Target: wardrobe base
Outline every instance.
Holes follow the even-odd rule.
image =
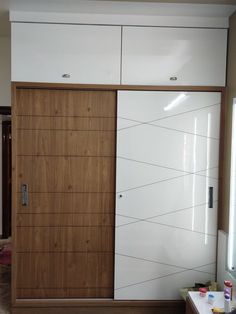
[[[32,306],[28,307],[12,307],[12,314],[73,314],[174,314],[185,314],[185,301],[169,301],[171,302],[164,301],[150,302],[150,304],[145,300],[145,305],[140,302],[140,305],[133,305],[131,300],[130,304],[119,306],[117,303],[113,305],[107,306],[77,306],[69,307],[71,306],[57,307],[43,307],[45,306],[35,307]]]

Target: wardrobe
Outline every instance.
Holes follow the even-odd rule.
[[[171,313],[174,307],[178,314],[183,310],[179,290],[184,287],[215,279],[219,176],[221,156],[219,152],[222,139],[227,33],[226,29],[177,28],[23,23],[12,21],[13,138],[13,275],[12,300],[16,313],[28,313],[30,307],[51,307],[44,312],[53,314],[56,307],[67,306],[71,313],[84,306],[96,307],[98,313],[109,313],[115,306],[116,310],[150,312],[159,307],[160,313]]]

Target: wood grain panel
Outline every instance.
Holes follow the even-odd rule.
[[[43,298],[41,299],[54,298],[77,298],[78,294],[82,298],[94,298],[94,295],[96,295],[96,298],[106,298],[110,293],[110,291],[112,287],[106,288],[99,287],[97,288],[90,288],[70,289],[66,288],[60,289],[17,289],[17,294],[18,298],[28,299]]]
[[[27,183],[29,186],[29,192],[107,192],[114,192],[115,164],[115,158],[97,157],[46,157],[42,156],[40,157],[22,156],[17,158],[18,176],[18,190],[20,193],[20,187],[22,183]]]
[[[22,206],[21,193],[17,193],[17,212],[20,213],[85,213],[114,213],[114,193],[92,193],[86,192],[88,193],[29,193],[29,206]]]
[[[116,119],[116,93],[111,91],[94,91],[23,89],[16,89],[14,96],[14,151],[15,157],[13,169],[16,173],[14,184],[14,254],[13,301],[17,298],[23,299],[62,298],[113,298],[114,258],[114,217],[115,195],[115,141]],[[29,202],[28,206],[22,206],[20,188],[23,183],[28,184],[29,190]]]
[[[57,117],[57,116],[64,117],[116,117],[116,93],[111,91],[102,92],[98,91],[63,90],[19,89],[17,91],[17,100],[16,115],[50,116]]]
[[[96,213],[94,214],[79,214],[75,213],[71,214],[66,213],[54,214],[47,214],[49,213],[43,214],[40,213],[36,214],[17,214],[17,226],[45,226],[50,227],[61,226],[81,226],[79,227],[88,226],[86,227],[95,226],[110,226],[114,225],[114,215],[105,213],[101,214]]]
[[[42,227],[22,227],[18,228],[17,248],[17,252],[38,252],[36,251],[45,252],[73,252],[71,251],[80,252],[99,252],[97,251],[113,252],[113,238],[109,235],[113,233],[113,226],[103,226],[89,227],[84,227],[77,228],[61,227],[56,227],[52,228],[48,227],[40,228]],[[71,241],[71,239],[75,239],[75,241]]]
[[[100,288],[98,287],[107,288],[113,287],[113,253],[79,253],[75,252],[51,253],[17,253],[17,265],[18,269],[17,278],[17,289],[27,288],[31,289],[38,288],[50,289],[65,288]]]
[[[18,155],[34,155],[41,156],[45,155],[56,156],[115,156],[115,135],[114,131],[86,131],[44,130],[18,130],[17,143],[17,149]]]
[[[116,131],[116,120],[114,117],[110,118],[102,117],[56,117],[52,117],[43,116],[45,117],[35,116],[17,116],[17,125],[18,129],[39,130],[67,130],[65,131],[72,130],[79,130],[77,131],[86,130],[109,131]]]

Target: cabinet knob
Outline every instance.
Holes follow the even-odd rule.
[[[70,74],[66,73],[61,76],[64,78],[70,78]]]
[[[171,82],[172,81],[176,81],[177,79],[177,77],[173,76],[174,77],[170,77]]]

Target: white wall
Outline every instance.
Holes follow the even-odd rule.
[[[10,80],[11,75],[11,68],[10,64],[11,56],[10,41],[10,37],[0,37],[0,106],[10,106],[11,104],[11,83],[10,85],[11,79]]]

